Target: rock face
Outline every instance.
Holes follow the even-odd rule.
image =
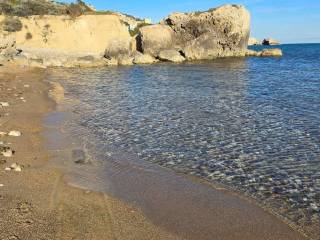
[[[281,43],[279,41],[271,38],[266,38],[268,39],[264,39],[262,42],[263,45],[278,45]]]
[[[145,26],[140,29],[139,37],[138,50],[139,50],[146,54],[150,54],[154,56],[157,56],[160,51],[170,49],[173,45],[174,37],[174,33],[171,27],[165,25],[157,24],[155,25]]]
[[[246,51],[250,32],[250,14],[243,6],[235,5],[225,5],[221,7],[209,10],[205,12],[185,14],[183,13],[175,13],[170,15],[161,22],[162,25],[171,27],[174,32],[174,39],[170,42],[174,45],[174,49],[178,49],[183,52],[187,60],[206,59],[213,59],[218,57],[239,56],[244,56]],[[166,47],[161,44],[162,49]]]
[[[67,16],[58,16],[48,15],[46,16],[31,16],[27,18],[19,18],[23,26],[23,27],[20,31],[12,32],[6,32],[2,30],[1,32],[15,39],[17,47],[23,50],[30,49],[47,49],[66,54],[89,54],[103,54],[106,48],[114,48],[116,40],[120,40],[123,44],[131,41],[131,37],[128,30],[128,26],[121,22],[119,17],[115,15],[83,15],[74,19]],[[0,16],[0,23],[6,18],[4,16]]]

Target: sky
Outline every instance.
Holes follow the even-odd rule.
[[[84,1],[94,6],[99,10],[112,10],[130,14],[142,18],[151,18],[154,23],[159,21],[172,12],[181,12],[200,11],[219,6],[228,3],[245,5],[251,13],[251,36],[260,39],[270,37],[278,39],[283,43],[320,43],[320,0],[231,0],[227,1],[223,0],[137,0],[86,0]],[[65,2],[72,2],[72,0],[65,0]]]

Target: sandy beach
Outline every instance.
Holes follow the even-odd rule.
[[[248,240],[253,239],[285,240],[306,239],[302,235],[274,216],[245,200],[224,190],[214,189],[212,194],[216,194],[216,200],[210,203],[210,207],[196,226],[190,220],[189,224],[178,224],[181,216],[183,222],[187,222],[187,218],[192,217],[191,212],[199,210],[192,206],[192,194],[181,207],[189,204],[190,210],[186,215],[175,199],[169,198],[166,205],[160,205],[168,215],[164,214],[157,219],[145,215],[143,210],[123,201],[101,193],[71,187],[65,180],[64,172],[48,164],[51,160],[49,152],[44,148],[43,119],[47,114],[55,109],[55,102],[48,97],[48,92],[53,86],[45,82],[46,70],[35,69],[0,67],[0,102],[6,102],[10,106],[2,106],[0,114],[0,132],[20,131],[22,135],[18,137],[4,135],[0,137],[0,141],[14,151],[14,155],[10,157],[0,156],[0,240],[15,239],[35,240],[42,239],[133,239],[137,240],[150,239],[229,239]],[[162,201],[160,192],[179,192],[175,187],[168,188],[160,177],[155,177],[154,181],[159,180],[158,184],[153,185],[154,194],[159,195],[155,202]],[[143,188],[142,184],[146,179],[150,184],[152,178],[140,177],[138,172],[133,172],[137,177],[131,179],[137,180],[137,188]],[[10,171],[4,171],[15,163],[22,167],[22,172]],[[176,181],[178,185],[193,180],[177,177]],[[179,200],[183,201],[183,192],[172,196],[179,196]],[[194,218],[201,216],[199,212],[194,212]],[[210,229],[210,235],[206,234],[206,229]],[[191,183],[195,189],[198,183]],[[202,209],[206,208],[204,200]],[[125,196],[126,187],[122,192]],[[207,218],[211,222],[204,222]],[[217,235],[212,235],[215,230]]]

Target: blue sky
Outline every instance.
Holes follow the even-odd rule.
[[[227,1],[221,0],[162,0],[158,1],[146,0],[86,0],[86,2],[91,4],[100,10],[112,10],[126,13],[143,18],[151,18],[155,23],[170,13],[175,11],[190,12],[188,11],[204,10],[224,4],[229,3],[243,4],[250,10],[252,17],[252,36],[259,38],[272,37],[278,39],[283,43],[308,42],[320,42],[320,0],[232,0]],[[65,2],[73,2],[70,0],[65,0]]]

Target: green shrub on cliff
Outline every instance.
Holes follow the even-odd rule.
[[[138,34],[140,29],[141,28],[145,26],[152,25],[148,23],[139,23],[134,29],[130,29],[129,32],[132,37]]]
[[[2,28],[3,30],[9,32],[17,32],[21,30],[23,26],[21,21],[17,18],[11,17],[7,17],[1,22]]]
[[[32,15],[44,15],[48,14],[55,15],[61,14],[64,10],[66,5],[62,4],[54,3],[50,1],[44,0],[2,0],[0,3],[0,13],[6,15],[19,16],[24,17]]]
[[[79,0],[75,3],[68,4],[47,0],[0,0],[0,14],[7,15],[25,17],[33,15],[66,15],[66,14],[77,17],[83,14],[87,14],[93,12],[93,10],[83,2],[84,1]]]

